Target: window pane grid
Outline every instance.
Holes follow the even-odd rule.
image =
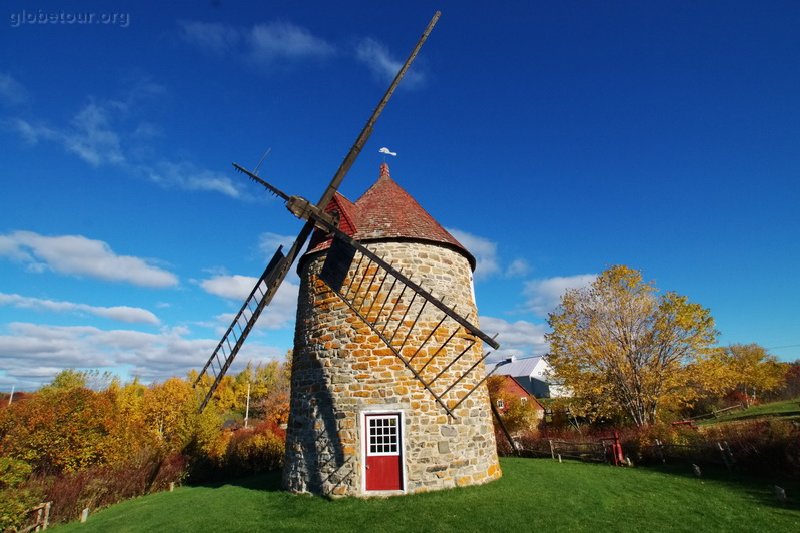
[[[397,416],[387,416],[385,417],[369,417],[367,437],[368,443],[368,451],[370,455],[397,455],[399,450],[399,441]]]

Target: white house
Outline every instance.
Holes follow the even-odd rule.
[[[487,365],[487,373],[496,368],[493,375],[510,375],[531,394],[538,398],[563,397],[570,395],[567,388],[553,383],[552,376],[552,368],[543,356],[537,356],[518,359],[514,356],[496,363]]]

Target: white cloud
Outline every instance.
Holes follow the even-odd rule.
[[[10,105],[17,105],[23,103],[28,100],[29,96],[26,90],[19,82],[9,75],[0,72],[0,103],[4,103]]]
[[[130,330],[106,330],[85,326],[68,327],[22,323],[13,323],[8,326],[8,334],[0,336],[0,366],[3,370],[3,382],[16,385],[19,390],[35,388],[50,381],[59,371],[70,368],[110,370],[116,373],[125,368],[127,376],[138,376],[145,381],[162,380],[172,376],[182,376],[192,369],[201,369],[217,344],[216,339],[190,339],[187,328],[166,328],[158,333],[146,333]],[[239,354],[230,372],[238,372],[250,359],[256,363],[272,359],[280,359],[284,354],[284,350],[250,341]]]
[[[288,22],[274,21],[269,23],[257,24],[248,28],[231,26],[226,24],[197,21],[180,21],[182,39],[188,43],[202,50],[218,56],[238,56],[255,64],[264,66],[276,63],[309,59],[323,59],[336,53],[335,47],[323,39],[312,34],[308,29]]]
[[[508,266],[504,268],[498,253],[496,242],[484,237],[479,236],[454,228],[446,228],[449,232],[475,256],[477,264],[474,276],[476,280],[484,280],[493,277],[500,276],[511,278],[525,276],[530,270],[530,266],[524,259],[518,258],[512,261]]]
[[[447,228],[448,231],[475,256],[477,263],[475,274],[475,279],[486,279],[501,272],[499,261],[497,254],[497,243],[486,238],[453,228]]]
[[[112,360],[88,342],[79,343],[75,341],[97,334],[100,330],[95,328],[83,326],[74,327],[48,326],[33,324],[13,323],[9,325],[10,335],[0,337],[0,359],[7,374],[12,374],[16,371],[45,366],[56,368],[91,367],[104,367],[112,364]]]
[[[112,129],[108,110],[94,103],[90,103],[78,112],[72,120],[73,131],[64,134],[63,142],[68,150],[76,154],[87,162],[94,166],[98,166],[102,164],[119,164],[125,161],[121,148],[120,137],[117,132]]]
[[[37,144],[41,138],[54,140],[57,136],[55,132],[51,130],[46,126],[39,124],[35,125],[25,120],[17,118],[5,122],[6,125],[17,132],[24,142],[33,145]]]
[[[146,79],[131,81],[131,88],[119,99],[92,101],[81,108],[72,118],[68,124],[54,125],[39,121],[17,118],[5,122],[27,143],[33,145],[45,141],[55,143],[93,167],[113,165],[133,175],[147,179],[165,188],[175,187],[187,190],[208,191],[217,192],[235,198],[241,198],[240,188],[226,175],[219,172],[199,167],[191,162],[154,158],[153,162],[144,162],[145,158],[153,152],[152,140],[162,134],[159,126],[148,121],[134,120],[132,116],[141,102],[166,92],[163,87]]]
[[[145,287],[162,288],[174,286],[179,283],[176,276],[139,257],[116,254],[106,242],[92,239],[79,235],[67,235],[51,237],[28,231],[17,231],[0,236],[0,256],[4,256],[27,263],[31,271],[38,272],[49,270],[62,274],[118,282],[123,282]]]
[[[211,23],[199,21],[179,21],[182,32],[182,38],[187,42],[203,50],[219,55],[223,55],[234,50],[240,41],[240,35],[239,31],[230,26],[219,23]]]
[[[234,198],[238,198],[242,196],[240,189],[228,176],[218,172],[199,168],[192,164],[187,162],[176,163],[176,162],[161,161],[154,166],[139,165],[136,169],[144,174],[149,180],[166,188],[176,187],[187,190],[212,191],[221,193]]]
[[[40,140],[61,141],[63,137],[61,133],[44,124],[38,123],[35,124],[26,120],[17,118],[7,122],[20,136],[27,143],[33,145],[37,144]]]
[[[160,127],[152,123],[145,121],[140,121],[131,133],[131,137],[140,140],[147,140],[162,136],[163,132]]]
[[[269,63],[278,59],[324,58],[335,53],[334,47],[322,39],[313,35],[305,28],[286,22],[272,22],[267,24],[260,24],[253,27],[246,36],[249,47],[248,53],[251,59],[260,63]]]
[[[36,367],[34,368],[25,368],[19,369],[14,372],[14,377],[21,378],[52,378],[63,369],[56,367]]]
[[[293,243],[296,237],[295,235],[282,235],[270,232],[264,232],[259,237],[258,247],[264,254],[267,261],[270,260],[280,245],[284,246],[282,251],[285,255]]]
[[[201,287],[208,293],[224,298],[243,302],[249,295],[251,291],[257,282],[257,278],[237,275],[225,276],[220,275],[210,279],[204,280],[200,283]]]
[[[125,79],[124,83],[126,90],[122,93],[121,98],[109,100],[101,106],[116,109],[126,116],[131,112],[136,110],[144,102],[163,95],[167,93],[167,89],[162,85],[157,83],[146,77],[139,76],[134,78]]]
[[[548,313],[552,312],[560,303],[561,297],[567,290],[585,287],[592,283],[597,278],[596,274],[584,274],[575,276],[563,277],[556,277],[533,280],[525,283],[524,294],[527,299],[525,309],[531,311],[537,315],[542,317],[546,317]]]
[[[548,349],[544,336],[547,330],[547,325],[523,321],[510,322],[497,318],[485,316],[480,316],[480,323],[481,329],[491,335],[498,334],[497,341],[501,344],[501,348],[489,357],[489,361],[497,361],[512,355],[522,357],[547,353]]]
[[[125,162],[125,158],[122,152],[120,135],[112,128],[110,112],[107,108],[94,103],[90,103],[82,108],[72,119],[70,125],[62,128],[55,128],[45,124],[31,122],[18,118],[9,122],[12,126],[27,143],[35,144],[42,140],[52,141],[59,144],[69,152],[73,153],[91,165],[96,167],[105,164],[120,164]]]
[[[270,304],[265,309],[258,320],[258,327],[264,329],[282,329],[293,323],[295,319],[299,285],[287,278],[279,288]],[[235,275],[231,276],[220,275],[200,282],[200,286],[208,293],[228,299],[240,304],[247,298],[258,280],[258,278]],[[226,328],[235,317],[235,313],[227,313],[216,317]]]
[[[403,65],[404,62],[391,56],[388,50],[383,44],[371,38],[362,38],[356,46],[356,56],[358,60],[365,64],[379,81],[387,83],[392,80]],[[418,87],[424,84],[425,78],[423,74],[411,68],[406,74],[402,85],[407,88],[413,88]]]
[[[128,323],[137,323],[158,325],[160,320],[152,313],[144,309],[125,306],[101,307],[78,303],[40,299],[13,294],[0,293],[0,305],[8,305],[13,307],[60,313],[64,312],[71,313],[83,313]]]
[[[513,278],[516,277],[520,277],[524,276],[530,272],[530,266],[526,260],[517,258],[519,259],[513,260],[506,270],[505,276]]]
[[[155,125],[144,122],[128,127],[128,117],[142,102],[165,92],[164,87],[147,79],[129,81],[129,87],[120,99],[98,100],[92,99],[75,113],[67,125],[55,125],[18,118],[9,121],[10,126],[28,143],[35,144],[41,141],[50,141],[60,145],[69,152],[77,156],[92,166],[112,165],[123,166],[129,161],[122,147],[131,140],[151,137],[159,131]]]

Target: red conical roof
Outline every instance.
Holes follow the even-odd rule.
[[[340,215],[340,229],[358,241],[393,240],[410,240],[434,242],[447,245],[464,254],[474,270],[475,266],[475,259],[465,247],[443,227],[406,191],[391,178],[387,163],[381,163],[379,179],[354,203],[337,193],[327,207],[326,211],[338,211]],[[319,230],[312,237],[307,254],[328,248],[331,240]]]

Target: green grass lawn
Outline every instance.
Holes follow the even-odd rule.
[[[778,417],[785,419],[800,419],[800,398],[796,398],[791,400],[787,400],[763,404],[721,415],[717,418],[708,419],[698,422],[702,425],[714,424],[724,422],[742,420],[748,420],[761,418]]]
[[[91,515],[86,524],[72,523],[58,528],[59,532],[124,531],[313,531],[336,532],[410,531],[417,532],[454,531],[522,532],[527,531],[720,531],[800,531],[800,507],[796,487],[786,489],[791,501],[781,505],[773,499],[770,482],[731,478],[727,473],[715,479],[699,479],[681,470],[670,472],[639,468],[635,469],[543,459],[503,458],[504,478],[489,485],[384,499],[329,499],[280,492],[277,474],[247,478],[238,482],[215,486],[189,486],[128,501]]]

